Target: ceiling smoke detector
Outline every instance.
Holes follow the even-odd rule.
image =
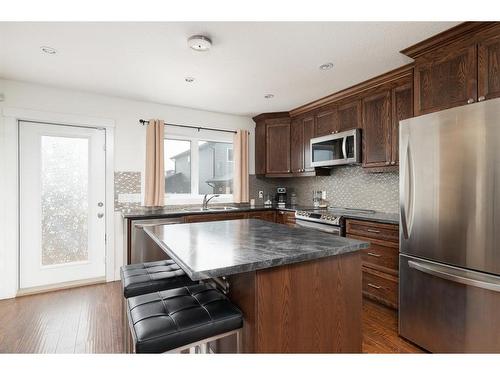
[[[195,81],[195,78],[193,77],[185,77],[185,81],[189,83],[191,83]]]
[[[324,64],[323,64],[319,66],[319,69],[322,70],[329,70],[333,68],[333,63],[329,62]]]
[[[263,96],[265,97],[263,98],[270,99],[274,98],[274,94],[267,94]]]
[[[57,53],[57,50],[51,47],[47,46],[41,46],[40,49],[43,52],[48,54],[53,55]]]
[[[193,35],[195,36],[191,36],[188,40],[188,46],[192,49],[196,51],[203,52],[207,51],[211,48],[212,44],[212,43],[211,39],[205,36],[201,35]]]

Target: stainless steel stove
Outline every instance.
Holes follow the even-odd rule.
[[[343,216],[346,215],[356,213],[363,213],[368,214],[373,213],[376,211],[352,208],[334,207],[310,210],[299,210],[295,212],[296,224],[300,226],[318,230],[337,235],[343,235]]]

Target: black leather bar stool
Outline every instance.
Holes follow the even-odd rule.
[[[241,328],[243,324],[243,319],[241,311],[229,301],[223,293],[207,284],[196,285],[162,291],[133,297],[127,299],[127,315],[133,342],[132,351],[136,353],[149,353],[180,352],[190,348],[197,347],[201,349],[197,352],[207,352],[207,344],[220,338],[235,334],[237,341],[237,352],[240,352]]]
[[[124,298],[123,301],[123,317],[122,321],[123,331],[123,344],[126,349],[129,345],[128,323],[126,319],[126,298],[134,297],[140,295],[168,289],[177,288],[184,286],[198,284],[189,278],[181,268],[172,260],[163,260],[163,261],[126,265],[122,267],[120,271]]]

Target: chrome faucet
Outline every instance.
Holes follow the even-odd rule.
[[[202,208],[203,210],[207,210],[208,208],[208,202],[214,198],[219,197],[219,194],[215,194],[211,196],[211,197],[207,199],[207,196],[210,194],[205,194],[203,200]]]

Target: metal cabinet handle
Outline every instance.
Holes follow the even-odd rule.
[[[473,98],[469,98],[467,102],[467,104],[471,104],[474,103],[474,99]]]
[[[367,285],[372,288],[376,289],[380,289],[383,287],[370,283],[367,284]]]
[[[485,96],[480,96],[478,99],[478,101],[484,101],[486,99]]]
[[[379,230],[371,229],[367,229],[367,231],[373,233],[377,233],[377,234],[381,232]]]
[[[380,258],[382,255],[370,252],[368,252],[367,255],[374,257]]]
[[[98,218],[102,218],[104,215],[104,213],[98,213],[97,216]]]

